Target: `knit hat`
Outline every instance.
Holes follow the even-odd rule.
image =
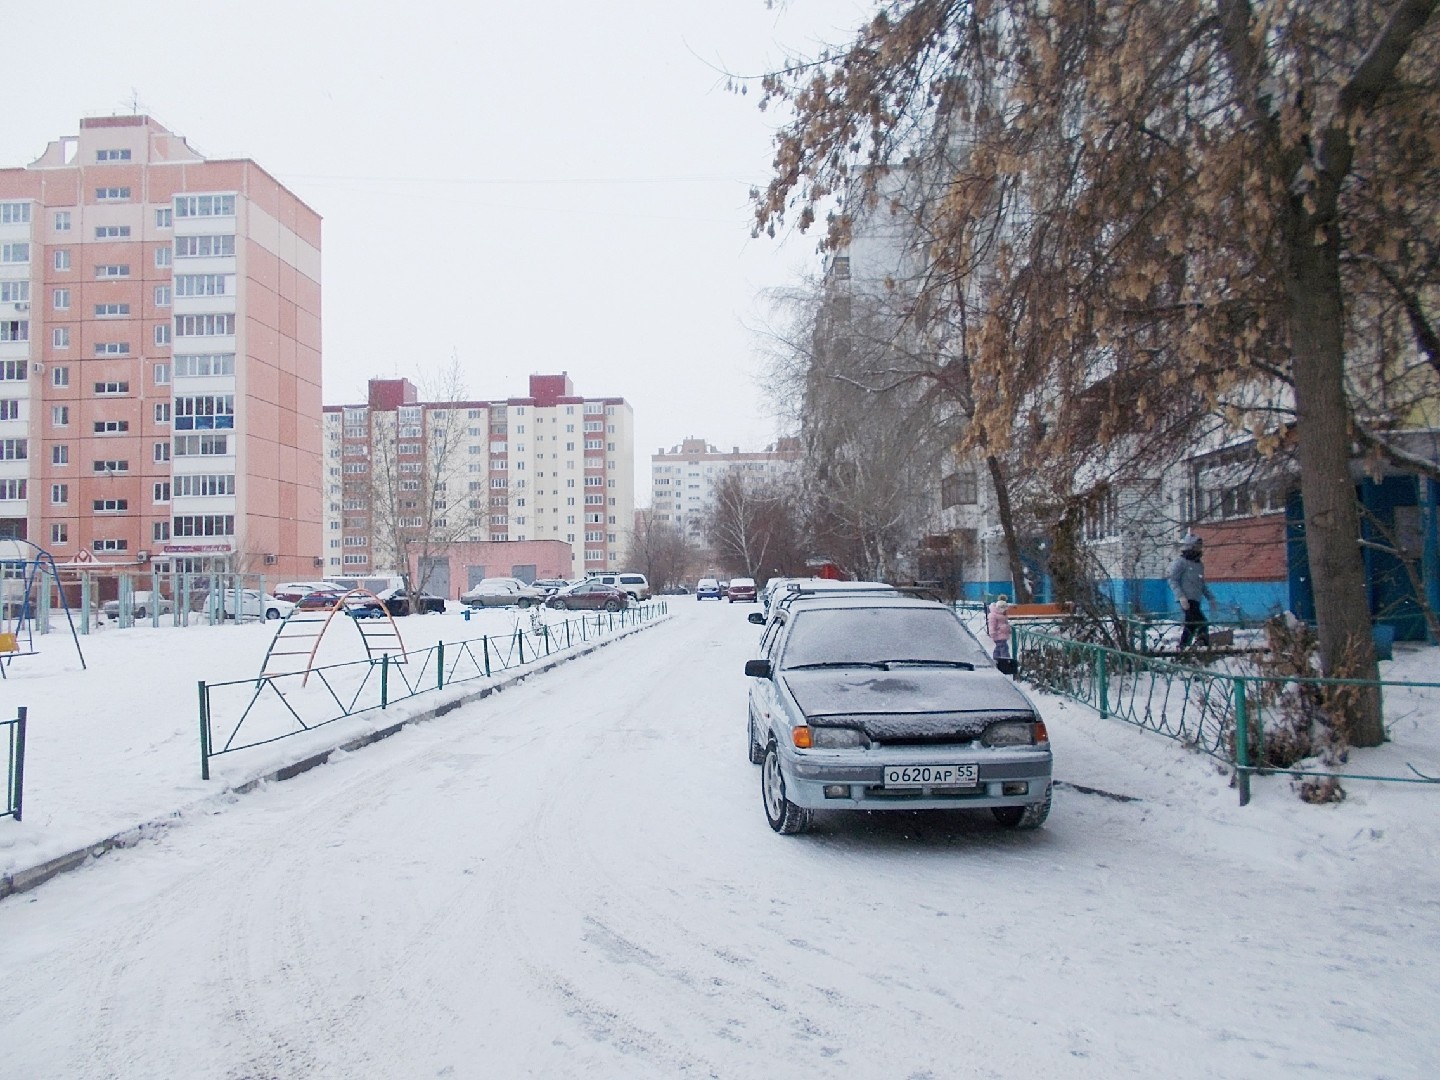
[[[1187,534],[1181,542],[1179,546],[1181,552],[1192,551],[1198,551],[1202,549],[1203,545],[1203,539],[1193,534]]]

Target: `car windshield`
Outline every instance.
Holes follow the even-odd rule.
[[[826,608],[795,612],[783,657],[783,667],[793,668],[811,665],[911,663],[916,664],[938,663],[989,666],[990,659],[949,610],[938,606]]]

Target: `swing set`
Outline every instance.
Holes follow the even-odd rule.
[[[34,636],[38,624],[41,634],[48,632],[53,597],[57,597],[64,614],[83,670],[86,666],[73,615],[53,555],[32,542],[16,538],[0,539],[0,678],[8,678],[8,666],[17,657],[37,655]]]

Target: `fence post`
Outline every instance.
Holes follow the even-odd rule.
[[[1245,681],[1243,677],[1235,677],[1234,682],[1235,697],[1237,786],[1239,793],[1239,804],[1243,807],[1250,802],[1250,760],[1248,734],[1248,714],[1245,689]]]
[[[14,777],[14,821],[22,821],[26,730],[28,707],[21,706],[17,710],[17,720],[15,750],[16,756],[13,773]]]
[[[488,634],[482,637],[482,642],[484,658],[484,664],[485,674],[487,678],[491,676],[491,668],[490,651],[488,639]]]
[[[551,652],[551,646],[549,630],[549,626],[546,625],[541,627],[541,632],[545,646],[545,656],[548,657]]]
[[[519,665],[522,666],[526,663],[525,652],[525,636],[522,630],[517,627],[516,636],[518,647]]]
[[[1096,664],[1098,704],[1100,719],[1108,718],[1108,679],[1107,652],[1102,648],[1097,650],[1098,655]]]
[[[437,690],[444,689],[444,674],[445,670],[444,661],[444,640],[437,642],[437,648],[436,652],[437,658]]]
[[[210,749],[208,696],[206,684],[202,679],[198,684],[199,699],[200,739],[202,766],[202,780],[210,780],[208,764]]]
[[[382,653],[381,666],[381,706],[382,710],[388,707],[388,685],[389,653]]]
[[[567,648],[571,646],[571,620],[567,617],[564,622],[566,633],[566,646]]]

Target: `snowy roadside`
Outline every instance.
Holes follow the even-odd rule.
[[[262,746],[210,759],[211,780],[200,779],[198,684],[250,679],[258,675],[277,624],[247,623],[221,626],[103,628],[79,639],[84,664],[70,636],[58,633],[35,637],[37,655],[15,658],[0,685],[0,715],[12,716],[21,705],[28,709],[23,820],[0,818],[0,897],[12,878],[88,849],[103,852],[112,838],[137,835],[183,813],[202,812],[233,797],[232,792],[319,754],[372,737],[375,731],[441,710],[550,665],[543,660],[394,703],[387,708],[344,719]],[[529,629],[529,614],[507,609],[475,611],[468,621],[454,604],[450,612],[396,620],[407,647],[422,648],[481,638],[507,639],[519,624]],[[341,664],[364,659],[363,645],[347,620],[327,632],[315,664]],[[545,611],[547,626],[582,614]],[[551,657],[556,663],[584,651],[577,647]]]

